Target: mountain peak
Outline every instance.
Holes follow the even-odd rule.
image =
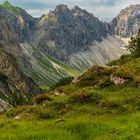
[[[57,5],[55,9],[55,11],[64,11],[69,10],[68,6],[64,4],[59,4],[61,5]]]
[[[81,13],[82,11],[82,13],[86,11],[82,9],[76,5],[72,8],[72,10],[75,14],[75,11],[77,13]]]
[[[131,5],[128,7],[122,10],[121,10],[120,14],[128,14],[126,13],[131,14],[132,14],[137,11],[140,11],[140,4],[135,4],[137,5]]]
[[[140,4],[134,4],[136,5],[133,4],[128,7],[130,8],[136,8],[134,9],[139,8],[140,8]]]
[[[82,9],[78,6],[76,5],[71,9],[76,10],[80,10]]]
[[[13,6],[9,1],[4,1],[2,5],[1,6],[6,10],[10,11],[11,13],[11,11],[15,13],[18,13],[22,11],[23,9],[22,8]]]
[[[10,3],[8,2],[10,1],[3,1],[5,2],[1,5],[5,8],[12,8],[14,6]]]
[[[135,4],[137,5],[131,5],[124,9],[120,11],[120,12],[117,17],[112,20],[111,25],[114,29],[113,29],[116,35],[126,38],[130,38],[131,36],[135,36],[137,34],[138,30],[140,27],[139,22],[140,24],[140,4]]]
[[[72,14],[70,10],[67,5],[61,4],[62,5],[57,5],[54,11],[52,12],[55,14],[56,18],[57,18],[61,21],[65,22],[71,18]]]
[[[90,16],[95,16],[84,9],[82,9],[76,5],[72,8],[72,13],[76,16],[87,16],[85,17]]]

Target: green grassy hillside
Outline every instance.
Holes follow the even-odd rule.
[[[44,87],[45,86],[51,86],[58,82],[61,79],[65,77],[69,77],[70,76],[75,77],[81,74],[82,72],[75,69],[69,66],[64,63],[53,58],[47,55],[45,55],[41,52],[35,47],[29,44],[25,43],[26,44],[22,44],[22,48],[24,53],[23,54],[23,58],[28,58],[28,60],[21,60],[24,62],[29,61],[29,65],[27,62],[26,67],[23,64],[22,67],[23,71],[28,75],[39,85]]]
[[[140,56],[135,56],[132,52],[132,55],[126,55],[122,56],[120,60],[114,61],[104,67],[102,66],[94,66],[88,70],[83,74],[76,79],[75,78],[71,84],[55,88],[54,90],[50,90],[47,94],[43,94],[33,99],[30,104],[24,106],[20,106],[12,109],[0,115],[0,133],[1,131],[0,139],[3,140],[71,140],[140,140],[140,72]]]

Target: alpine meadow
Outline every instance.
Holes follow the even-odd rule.
[[[38,2],[34,0],[24,0],[20,1],[16,0],[12,0],[6,1],[0,0],[0,92],[0,140],[140,140],[140,3],[136,0],[129,1],[102,0],[98,1],[82,0],[72,1],[64,0],[51,0],[46,1],[42,0]],[[114,16],[119,9],[118,15]],[[99,15],[100,19],[95,15]],[[97,13],[94,15],[93,12]]]

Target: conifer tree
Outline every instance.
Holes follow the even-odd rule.
[[[135,37],[131,37],[131,41],[129,43],[128,47],[128,51],[130,51],[132,55],[135,55],[133,56],[139,57],[140,55],[140,28],[138,32],[138,33]]]

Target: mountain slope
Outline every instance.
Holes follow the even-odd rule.
[[[34,31],[35,23],[35,19],[27,13],[24,9],[17,7],[15,7],[12,5],[7,1],[6,1],[1,5],[0,6],[0,10],[1,16],[2,14],[5,18],[6,16],[7,21],[11,24],[15,31],[18,36],[17,36],[19,41],[21,42],[28,41],[29,41],[31,32],[32,32],[33,29]]]
[[[11,102],[16,104],[16,100],[15,97],[20,98],[22,95],[26,97],[26,95],[29,96],[35,96],[41,93],[41,91],[37,85],[36,85],[32,79],[28,77],[24,74],[23,73],[17,63],[15,58],[10,54],[6,53],[3,49],[0,49],[0,98],[5,101],[11,103]],[[3,106],[1,103],[3,104],[3,100],[2,102],[0,102],[0,106]],[[14,101],[11,100],[13,99]],[[0,109],[1,111],[1,107]],[[22,105],[22,102],[21,103]]]
[[[23,53],[23,58],[27,57],[26,62],[27,60],[29,64],[30,62],[31,67],[28,67],[30,66],[25,64],[23,67],[23,70],[29,75],[38,83],[41,85],[48,85],[50,86],[58,81],[63,77],[72,76],[76,76],[81,73],[79,72],[81,71],[75,70],[71,67],[55,59],[45,55],[38,49],[31,45],[26,43],[22,44],[20,44],[21,49]]]
[[[5,46],[5,50],[13,54],[17,58],[19,63],[23,69],[25,73],[33,78],[37,82],[42,85],[51,85],[57,82],[60,78],[73,75],[67,70],[74,71],[74,75],[82,72],[89,68],[94,64],[99,64],[104,65],[109,62],[115,59],[119,59],[120,56],[126,52],[125,47],[126,39],[122,39],[122,37],[129,37],[137,32],[137,30],[139,27],[139,5],[134,5],[129,7],[124,10],[110,23],[105,23],[101,21],[96,17],[92,14],[76,6],[70,9],[65,5],[58,5],[54,10],[43,16],[39,18],[34,18],[29,15],[26,11],[20,8],[12,6],[10,3],[6,2],[0,6],[1,18],[1,26],[8,25],[9,28],[3,29],[2,32],[3,39],[1,39],[1,42],[12,42]],[[11,34],[14,35],[11,40]],[[11,47],[14,41],[14,47]],[[6,29],[10,29],[8,33]],[[136,26],[138,28],[133,28]]]
[[[71,9],[70,9],[65,5],[58,5],[55,9],[54,11],[50,11],[48,14],[43,16],[39,19],[38,18],[37,26],[37,30],[34,31],[34,34],[32,40],[37,40],[33,43],[37,44],[38,48],[46,55],[46,54],[59,60],[62,61],[71,66],[82,71],[90,67],[94,64],[105,64],[111,60],[116,59],[118,59],[125,51],[121,47],[125,44],[124,43],[115,37],[110,34],[109,28],[110,28],[109,24],[101,22],[99,19],[92,14],[87,12],[86,10],[81,9],[77,6],[76,6]],[[109,46],[108,48],[103,46],[104,42],[105,43]],[[111,51],[107,51],[110,49],[114,48],[114,53]]]
[[[49,57],[50,56],[45,55],[40,51],[38,50],[36,46],[29,42],[31,33],[34,29],[35,21],[36,20],[29,15],[22,9],[17,7],[12,6],[9,2],[5,2],[4,4],[0,6],[1,16],[0,25],[2,30],[1,35],[1,39],[0,43],[2,44],[3,49],[9,53],[10,53],[16,57],[21,67],[26,75],[28,75],[34,79],[38,84],[43,85],[51,85],[55,83],[60,79],[63,77],[70,76],[75,76],[76,74],[75,73],[79,73],[81,73],[79,71],[75,70],[71,67],[58,61],[53,62]],[[70,72],[72,71],[76,72],[72,73]]]
[[[106,37],[107,35],[107,28],[105,23],[103,23],[91,14],[89,13],[85,10],[83,10],[76,6],[72,9],[70,9],[65,5],[58,5],[55,9],[54,11],[50,11],[47,15],[44,16],[39,19],[38,24],[38,29],[34,34],[33,39],[34,41],[36,37],[37,44],[39,44],[39,48],[43,49],[47,54],[54,55],[57,59],[61,60],[65,59],[67,60],[69,55],[79,51],[79,50],[83,50],[86,49],[86,46],[91,45],[93,40],[102,41],[102,37]],[[40,32],[42,28],[43,32]]]
[[[80,51],[76,53],[71,55],[69,61],[70,65],[76,67],[78,69],[83,70],[83,69],[85,70],[92,66],[94,65],[92,64],[104,65],[113,60],[120,58],[120,56],[126,52],[126,47],[125,49],[124,45],[125,47],[124,42],[117,38],[113,36],[109,35],[107,37],[102,40],[104,41],[98,42],[99,41],[94,41],[92,45],[88,47],[86,51]]]

